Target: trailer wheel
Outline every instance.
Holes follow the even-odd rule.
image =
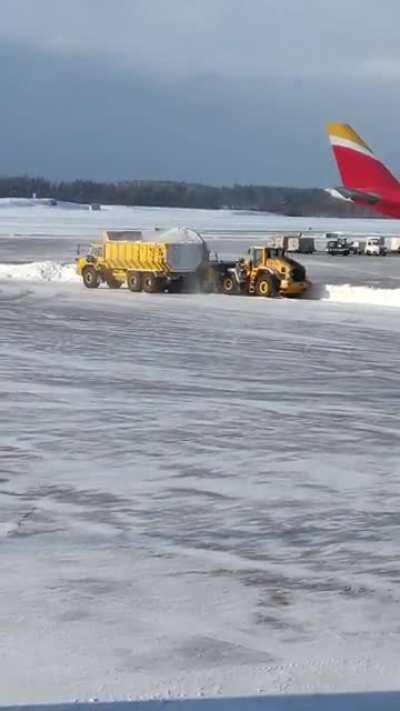
[[[139,292],[142,290],[143,282],[141,272],[129,272],[127,276],[127,285],[129,290],[133,292]]]
[[[228,274],[224,276],[222,283],[222,289],[223,293],[229,295],[236,294],[237,292],[237,285],[235,280],[234,277]]]
[[[257,280],[255,288],[256,294],[258,296],[269,298],[276,296],[279,290],[279,280],[272,274],[267,272],[260,275]]]
[[[100,283],[100,277],[96,269],[92,266],[87,266],[83,269],[82,274],[83,282],[86,287],[90,289],[94,289],[99,287]]]
[[[152,273],[144,274],[143,281],[143,288],[145,292],[150,293],[156,293],[161,291],[161,284],[159,279]]]

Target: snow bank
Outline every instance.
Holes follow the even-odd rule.
[[[50,208],[52,211],[55,208],[79,210],[89,210],[91,206],[90,205],[67,201],[55,201],[54,203],[52,198],[19,198],[9,197],[7,198],[0,198],[0,208]]]
[[[335,285],[327,284],[315,284],[312,288],[308,298],[339,303],[362,304],[369,305],[384,306],[400,308],[400,289],[389,289],[377,288],[366,286],[354,286],[350,284]]]
[[[79,277],[76,273],[74,264],[62,264],[57,262],[47,261],[37,262],[17,264],[0,263],[0,280],[14,280],[38,282],[39,281],[54,282],[76,282],[80,281]]]

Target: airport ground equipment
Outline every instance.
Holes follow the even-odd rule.
[[[220,278],[223,294],[245,294],[266,297],[284,296],[289,297],[301,296],[311,285],[307,279],[304,267],[296,261],[286,256],[285,248],[277,246],[257,246],[249,249],[247,258],[243,258],[234,263],[226,263]]]
[[[302,234],[299,240],[299,245],[298,252],[304,254],[313,254],[315,251],[315,241],[313,237],[309,235]]]
[[[345,237],[339,237],[334,239],[328,239],[327,246],[327,250],[328,254],[334,256],[338,255],[347,256],[352,252],[352,242]]]
[[[384,239],[380,237],[375,237],[373,238],[368,238],[366,242],[365,249],[365,254],[368,256],[387,256],[387,249],[385,245]]]
[[[385,239],[385,243],[391,253],[400,254],[400,237],[396,236],[392,236]]]

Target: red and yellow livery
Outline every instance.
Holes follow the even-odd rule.
[[[400,183],[379,159],[377,159],[369,146],[356,132],[349,124],[339,123],[327,123],[327,129],[334,157],[336,161],[343,185],[333,191],[339,196],[371,209],[382,214],[393,217],[400,217]]]

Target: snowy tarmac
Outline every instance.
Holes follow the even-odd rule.
[[[398,711],[400,700],[400,694],[393,692],[382,692],[380,693],[360,693],[317,695],[291,695],[243,697],[198,698],[194,699],[117,702],[95,702],[95,711],[339,711]],[[55,705],[36,705],[0,707],[4,711],[93,711],[93,701],[88,703],[79,703]]]
[[[134,295],[127,291],[85,290],[71,268],[79,231],[94,239],[103,226],[131,227],[175,223],[207,229],[252,228],[253,217],[227,214],[186,211],[116,210],[92,213],[10,206],[0,213],[0,526],[1,704],[25,703],[262,694],[394,690],[399,689],[400,599],[399,555],[400,443],[398,431],[400,320],[400,258],[299,256],[315,285],[313,299],[293,301],[198,295]],[[238,253],[252,240],[239,238]]]

